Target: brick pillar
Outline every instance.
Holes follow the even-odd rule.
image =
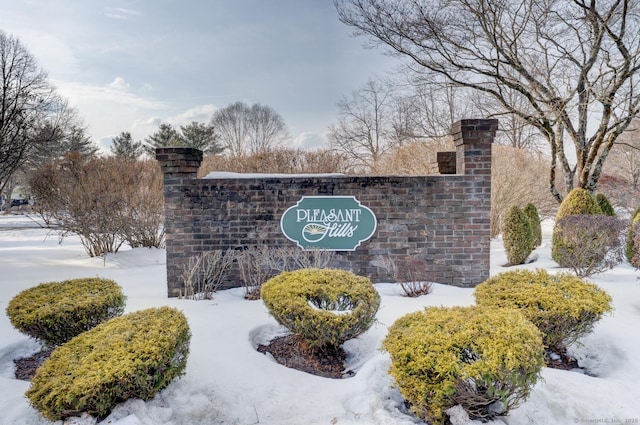
[[[466,119],[455,122],[451,128],[451,131],[457,151],[456,170],[457,174],[476,175],[486,175],[491,173],[491,148],[498,126],[498,119]]]
[[[445,152],[437,152],[436,156],[437,160],[437,166],[439,174],[456,174],[456,151],[451,152],[447,151]]]
[[[189,181],[195,181],[203,156],[202,151],[192,148],[181,148],[170,147],[168,148],[156,148],[156,158],[163,172],[165,209],[165,226],[167,269],[168,297],[180,296],[184,285],[180,277],[182,262],[187,255],[188,247],[184,237],[185,229],[190,228],[185,212],[188,202],[185,196]]]
[[[458,245],[463,247],[465,263],[454,267],[460,275],[468,276],[462,286],[475,286],[490,277],[490,223],[491,201],[491,161],[492,145],[498,126],[498,119],[466,119],[454,123],[451,130],[457,150],[457,175],[463,175],[464,182],[465,204],[460,210],[464,225],[460,229]]]

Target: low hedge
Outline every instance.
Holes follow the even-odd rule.
[[[606,292],[595,285],[568,273],[549,274],[544,270],[540,269],[535,271],[525,270],[516,270],[500,273],[490,278],[475,288],[474,295],[478,305],[493,308],[517,308],[542,331],[545,348],[557,353],[563,353],[568,346],[592,331],[595,324],[606,313],[612,311],[611,298]]]
[[[99,418],[105,417],[119,403],[131,398],[150,399],[174,379],[184,373],[189,348],[190,332],[186,317],[175,308],[161,307],[136,312],[113,319],[82,334],[54,350],[50,358],[43,363],[32,380],[26,395],[32,405],[48,419],[55,421],[86,412]]]
[[[379,295],[368,278],[356,275],[348,271],[332,269],[315,269],[311,268],[282,273],[270,279],[262,286],[261,296],[271,315],[282,325],[286,327],[294,333],[302,335],[313,348],[320,348],[327,346],[336,347],[366,331],[373,324],[380,301]]]
[[[500,415],[505,415],[528,397],[539,376],[544,363],[544,350],[540,331],[518,311],[513,309],[492,309],[475,307],[433,307],[401,317],[390,328],[382,346],[390,353],[392,363],[390,372],[404,397],[410,404],[412,412],[421,418],[439,424],[446,422],[445,410],[460,404],[472,419],[488,420]]]
[[[95,277],[93,278],[82,278],[56,282],[44,283],[21,292],[9,302],[6,311],[11,323],[15,328],[39,341],[45,345],[51,347],[59,345],[107,320],[121,315],[124,310],[126,299],[119,285],[112,280]]]

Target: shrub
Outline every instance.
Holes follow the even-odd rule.
[[[276,268],[276,265],[288,262],[288,257],[281,258],[282,251],[270,247],[266,245],[249,247],[238,255],[238,263],[242,285],[245,291],[245,298],[251,300],[255,300],[259,299],[262,285],[269,279],[278,273]]]
[[[380,297],[368,278],[356,275],[348,271],[332,269],[302,269],[297,271],[283,272],[267,281],[262,287],[261,293],[263,301],[276,321],[294,333],[302,335],[312,347],[319,349],[334,348],[366,331],[374,321],[380,302]]]
[[[528,397],[539,376],[544,363],[544,351],[540,331],[516,309],[492,309],[476,307],[431,307],[419,312],[409,314],[397,320],[390,328],[382,346],[390,353],[392,362],[390,373],[394,378],[403,396],[411,405],[412,411],[420,417],[438,423],[445,423],[444,411],[460,403],[472,419],[487,420],[499,415],[504,415]]]
[[[524,207],[523,212],[528,219],[531,226],[533,237],[533,247],[535,248],[541,245],[542,240],[542,236],[541,221],[538,211],[534,204],[530,203]]]
[[[13,326],[20,331],[34,338],[49,347],[59,345],[82,333],[102,323],[123,313],[126,299],[117,283],[111,280],[100,278],[80,278],[58,282],[44,283],[25,290],[14,297],[9,303],[6,310],[8,316]]]
[[[503,242],[509,265],[523,264],[532,251],[534,246],[533,242],[534,240],[530,222],[526,215],[516,206],[512,206],[508,211],[503,221],[502,231],[503,235]]]
[[[569,193],[565,199],[562,202],[556,215],[556,221],[568,215],[593,214],[603,214],[602,210],[593,196],[586,190],[582,188],[574,188]]]
[[[637,213],[640,212],[640,207],[632,216],[629,227],[626,234],[625,254],[630,264],[637,268],[640,267],[640,261],[637,260],[636,257],[639,251],[638,246],[637,236],[640,232],[640,214]]]
[[[595,199],[597,203],[602,211],[603,214],[608,216],[615,217],[616,215],[615,210],[611,204],[606,196],[602,193],[597,193],[596,197]]]
[[[623,247],[621,241],[621,233],[623,229],[623,222],[614,217],[603,215],[571,215],[562,218],[556,222],[553,235],[552,258],[562,267],[570,268],[579,276],[583,277],[602,272],[614,267],[623,260]]]
[[[494,308],[500,307],[521,309],[525,316],[541,330],[545,347],[551,351],[564,354],[566,347],[592,331],[595,324],[604,314],[612,310],[611,297],[604,291],[596,286],[568,273],[549,275],[544,269],[534,271],[526,270],[516,270],[500,273],[490,278],[476,287],[474,293],[478,305]]]
[[[37,372],[26,395],[32,405],[48,419],[55,421],[86,412],[100,418],[105,417],[119,403],[131,398],[149,399],[166,386],[175,378],[183,374],[186,366],[190,337],[189,327],[185,316],[175,308],[161,307],[136,312],[110,320],[80,335],[54,350],[50,358],[44,362]]]
[[[212,299],[214,294],[221,286],[231,265],[237,257],[237,251],[231,250],[224,251],[220,250],[213,250],[204,252],[196,256],[190,257],[187,263],[183,267],[183,271],[181,276],[184,283],[185,291],[185,297],[189,299]]]
[[[140,161],[124,160],[117,156],[88,158],[72,152],[64,158],[40,165],[30,172],[28,184],[31,191],[37,199],[36,208],[46,224],[59,231],[61,238],[70,233],[78,234],[87,254],[92,257],[117,252],[124,242],[133,247],[164,247],[164,203],[162,187],[162,174],[156,160]]]
[[[429,267],[427,261],[419,257],[410,255],[399,259],[385,258],[383,262],[383,266],[392,279],[400,285],[406,297],[416,297],[429,294],[432,288],[432,282],[430,279]]]

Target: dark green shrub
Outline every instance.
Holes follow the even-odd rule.
[[[46,346],[57,346],[109,319],[119,316],[123,313],[126,299],[119,285],[112,280],[100,278],[81,278],[58,282],[44,283],[25,290],[14,297],[9,303],[6,310],[7,315],[15,328],[41,342]]]
[[[534,271],[520,269],[501,273],[490,278],[476,287],[474,293],[477,304],[491,308],[518,308],[542,331],[545,347],[556,353],[563,353],[568,346],[592,331],[595,324],[606,313],[612,311],[611,298],[608,294],[597,286],[570,274],[561,273],[552,275],[541,269]]]
[[[587,190],[580,188],[574,188],[561,203],[556,216],[556,221],[568,215],[591,214],[603,214],[602,210],[595,199]]]
[[[542,237],[541,220],[537,209],[534,204],[530,203],[525,206],[523,212],[529,220],[531,227],[533,238],[533,244],[534,248],[540,246],[542,241]]]
[[[540,331],[517,310],[475,307],[433,307],[401,317],[391,326],[382,346],[389,352],[392,362],[390,373],[394,378],[404,398],[410,403],[412,411],[419,417],[439,424],[445,422],[445,410],[460,404],[472,419],[487,420],[499,415],[505,415],[528,397],[539,376],[544,363],[544,350]]]
[[[553,237],[552,257],[561,267],[570,268],[580,277],[588,276],[605,271],[614,267],[623,260],[623,249],[621,241],[621,233],[624,227],[623,222],[614,217],[603,215],[571,215],[562,218],[556,222]]]
[[[606,196],[602,193],[597,193],[596,198],[595,198],[604,215],[615,217],[616,215],[615,210],[611,204]]]
[[[533,241],[534,240],[530,222],[526,215],[516,206],[512,206],[505,215],[502,226],[503,243],[507,256],[510,265],[523,264],[532,251],[534,246]]]
[[[174,379],[184,373],[189,348],[190,332],[186,317],[175,308],[161,307],[140,311],[110,320],[78,336],[54,350],[50,358],[44,362],[35,375],[26,394],[32,405],[48,419],[55,421],[86,412],[99,418],[105,417],[119,403],[131,398],[150,399]]]
[[[286,327],[294,333],[302,335],[312,347],[318,348],[329,347],[336,347],[366,331],[373,324],[380,301],[379,295],[368,278],[356,275],[348,271],[331,269],[302,269],[294,271],[283,272],[267,281],[262,287],[261,296],[271,315],[282,325]]]

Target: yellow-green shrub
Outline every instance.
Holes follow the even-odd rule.
[[[50,420],[59,420],[86,412],[99,418],[104,417],[119,403],[131,398],[150,399],[174,379],[184,373],[189,348],[190,332],[186,317],[175,308],[161,307],[135,312],[108,321],[56,348],[49,359],[44,362],[35,375],[26,394],[32,405]]]
[[[13,326],[20,331],[40,341],[47,346],[54,346],[59,345],[107,320],[123,314],[126,299],[119,285],[110,279],[97,278],[82,278],[56,282],[44,283],[21,292],[10,301],[7,307],[6,312]]]
[[[523,210],[523,212],[528,219],[530,223],[533,236],[533,244],[534,248],[540,246],[542,241],[542,237],[541,220],[537,209],[535,205],[531,203],[528,203]]]
[[[640,262],[636,256],[638,251],[639,251],[636,240],[638,233],[640,233],[640,207],[632,215],[629,227],[626,233],[626,237],[625,254],[628,260],[632,265],[636,267],[640,267]]]
[[[475,307],[433,307],[404,316],[392,324],[382,346],[389,352],[392,362],[390,371],[405,399],[410,402],[412,411],[419,417],[438,423],[445,422],[445,411],[459,403],[473,419],[490,419],[495,416],[506,414],[529,396],[530,391],[537,381],[544,363],[544,350],[540,331],[517,310]]]
[[[336,347],[348,340],[356,337],[367,330],[373,324],[380,301],[379,295],[368,278],[356,275],[348,271],[332,269],[301,269],[296,271],[284,272],[270,279],[262,286],[261,296],[271,315],[282,325],[286,327],[294,333],[302,335],[312,347],[319,348],[330,346]]]
[[[530,222],[527,216],[515,205],[509,209],[504,218],[502,227],[503,243],[510,266],[511,265],[522,264],[527,258],[534,248],[534,240]]]
[[[592,331],[595,324],[606,313],[612,311],[611,298],[606,292],[594,284],[586,282],[582,279],[567,273],[549,274],[544,270],[540,269],[535,271],[525,270],[516,270],[500,273],[490,278],[475,288],[474,295],[478,305],[494,308],[517,308],[542,331],[545,347],[554,352],[561,353],[565,351],[566,347]]]
[[[586,190],[582,188],[574,188],[568,194],[561,204],[556,215],[556,221],[568,215],[591,214],[603,214],[603,213],[595,198]]]

